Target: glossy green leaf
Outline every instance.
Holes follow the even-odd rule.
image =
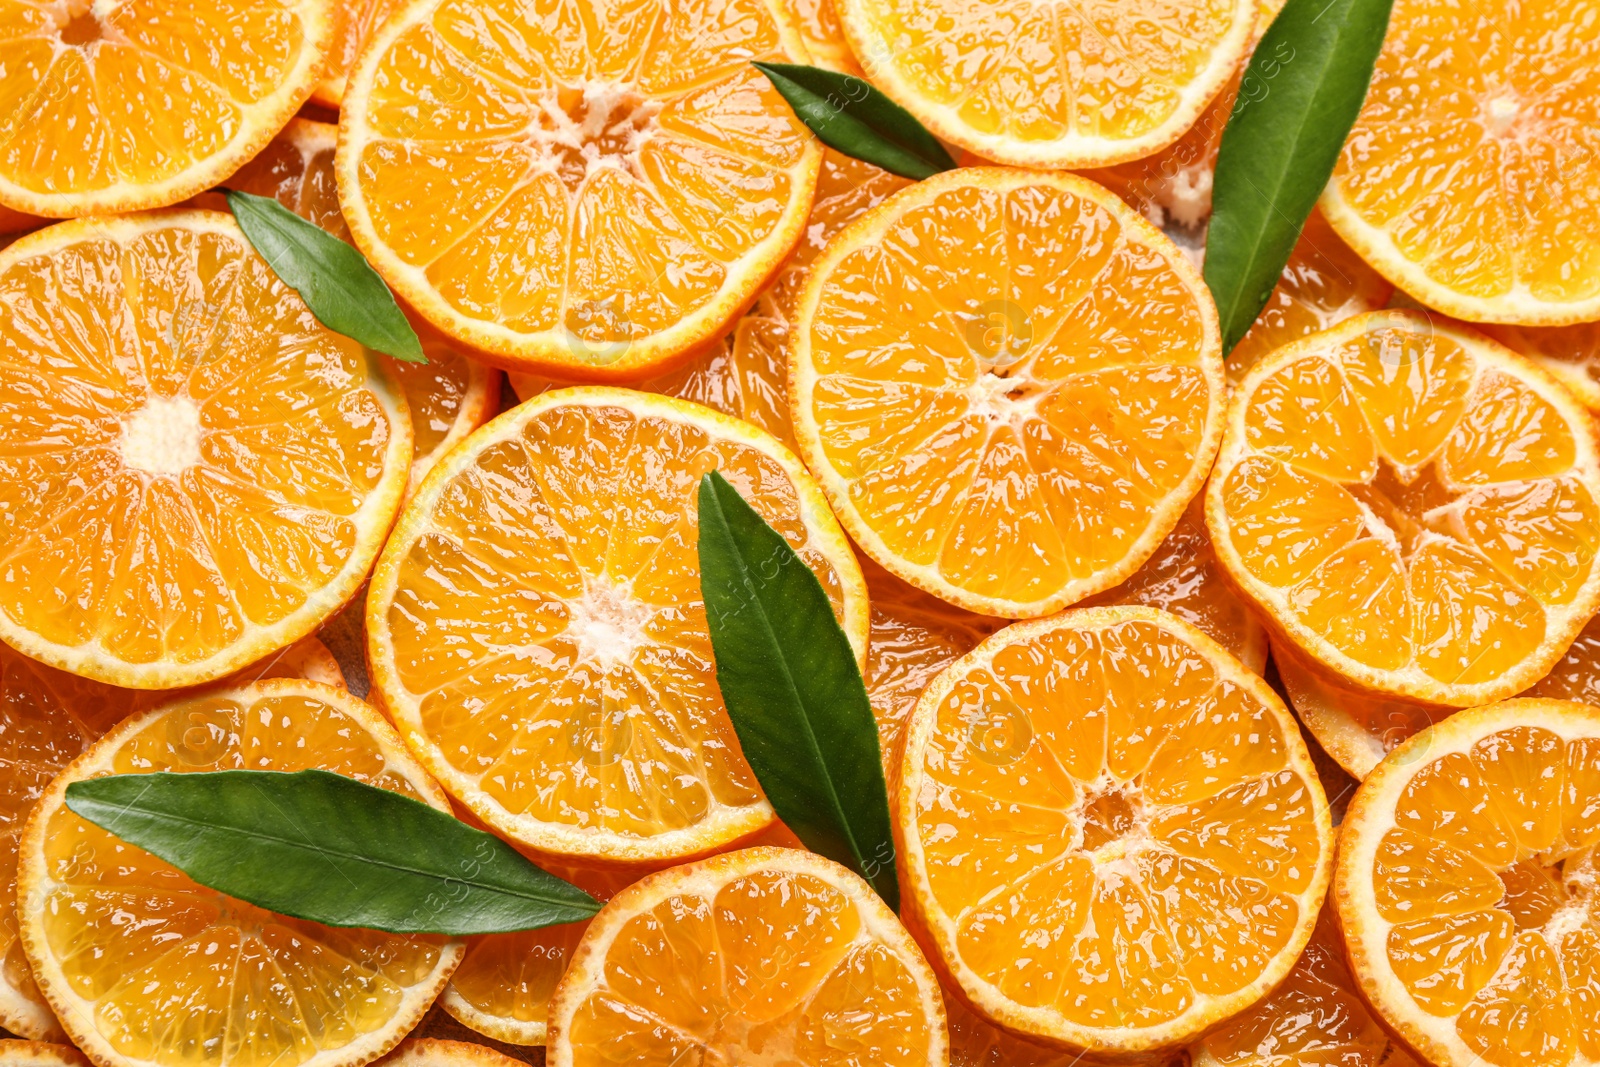
[[[366,347],[408,362],[427,363],[419,338],[403,314],[387,285],[357,249],[290,211],[274,199],[231,190],[225,196],[244,235],[282,281],[298,292],[315,317],[327,328],[355,340]]]
[[[757,62],[753,64],[766,76],[799,117],[823,143],[840,152],[872,164],[902,177],[918,180],[957,167],[945,148],[916,118],[862,78],[812,66]]]
[[[1242,81],[1239,95],[1222,138],[1213,181],[1213,209],[1207,237],[1204,276],[1218,309],[1225,351],[1230,352],[1253,324],[1281,276],[1307,218],[1332,173],[1345,140],[1360,111],[1386,31],[1393,0],[1288,0],[1255,50]]]
[[[299,772],[245,771],[113,775],[71,783],[64,792],[67,807],[87,820],[179,868],[196,882],[268,910],[333,926],[374,928],[392,932],[461,935],[516,931],[589,919],[601,905],[585,892],[541,870],[506,843],[420,801],[315,768]]]
[[[818,578],[786,542],[718,472],[704,475],[698,493],[701,584],[721,692],[744,754],[778,816],[811,849],[858,871],[893,908],[899,907],[891,823],[875,719],[855,656]]]

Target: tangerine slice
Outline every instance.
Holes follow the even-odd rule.
[[[194,883],[175,868],[82,819],[64,805],[68,784],[107,774],[249,769],[291,771],[317,766],[449,810],[448,798],[406,752],[394,730],[374,710],[344,691],[304,680],[270,680],[183,697],[124,720],[64,769],[41,795],[21,837],[18,873],[18,907],[23,945],[39,987],[73,1041],[104,1067],[298,1064],[354,1067],[388,1051],[420,1020],[460,959],[462,944],[442,937],[329,927],[268,912]]]
[[[328,108],[337,109],[341,106],[349,74],[375,29],[404,5],[404,0],[343,0],[332,15],[328,68],[312,94],[312,101]]]
[[[1567,386],[1591,412],[1600,412],[1600,323],[1584,323],[1569,326],[1553,327],[1483,326],[1484,332],[1501,343],[1533,360]]]
[[[1594,190],[1600,186],[1600,63],[1600,23],[1568,7],[1499,2],[1464,8],[1451,0],[1397,0],[1367,98],[1320,203],[1332,226],[1374,267],[1425,305],[1469,321],[1558,325],[1600,318],[1600,232],[1593,226]]]
[[[958,995],[947,995],[945,999],[950,1045],[950,1067],[1077,1067],[1081,1063],[1092,1063],[1079,1055],[1025,1041],[995,1026],[966,1007]]]
[[[1466,706],[1517,693],[1550,670],[1600,603],[1600,573],[1593,564],[1600,545],[1600,463],[1591,416],[1556,381],[1519,356],[1466,329],[1410,312],[1371,312],[1278,350],[1249,374],[1230,402],[1227,433],[1207,495],[1207,521],[1220,562],[1282,640],[1350,689],[1437,706]]]
[[[800,27],[806,49],[815,64],[828,69],[860,76],[862,72],[851,50],[838,17],[833,0],[782,0],[783,5]]]
[[[946,172],[901,191],[839,233],[814,264],[802,295],[790,359],[791,412],[800,449],[856,543],[888,571],[969,611],[1010,617],[1043,615],[1117,584],[1138,569],[1175,525],[1208,471],[1220,434],[1224,388],[1214,307],[1196,272],[1173,244],[1107,190],[1072,175],[971,168]]]
[[[1600,1060],[1600,1012],[1595,1008],[1600,969],[1600,871],[1595,867],[1600,836],[1600,711],[1588,705],[1541,699],[1518,699],[1458,713],[1415,736],[1388,755],[1360,786],[1341,830],[1335,897],[1353,974],[1386,1025],[1429,1062],[1445,1067],[1532,1065],[1536,1067],[1580,1067]]]
[[[382,1067],[520,1067],[522,1062],[483,1045],[460,1041],[432,1038],[410,1038],[403,1042],[381,1061]]]
[[[0,1064],[4,1067],[90,1067],[89,1061],[75,1048],[69,1045],[27,1040],[0,1039]]]
[[[595,916],[551,1002],[549,1067],[620,1065],[786,1063],[934,1067],[949,1062],[944,1013],[936,977],[897,918],[858,875],[809,851],[763,847],[726,854],[648,877],[619,893]]]
[[[817,573],[860,659],[865,660],[869,613],[859,566],[816,486],[787,448],[750,425],[683,401],[610,387],[547,392],[495,420],[450,450],[404,512],[374,573],[367,601],[367,636],[374,691],[415,752],[460,803],[498,833],[543,853],[610,863],[651,863],[705,853],[764,828],[774,816],[743,758],[721,699],[699,591],[696,493],[702,474],[718,468]]]
[[[261,150],[309,97],[326,61],[332,17],[330,0],[285,0],[265,8],[249,0],[175,6],[162,0],[133,0],[112,4],[73,0],[45,5],[9,0],[0,6],[0,70],[6,71],[0,116],[0,205],[30,214],[57,217],[132,211],[174,204],[220,182]]]
[[[337,165],[340,199],[356,242],[389,283],[439,329],[507,367],[568,380],[636,380],[664,372],[727,330],[798,240],[814,193],[822,149],[750,60],[804,60],[801,32],[776,0],[688,0],[578,13],[550,0],[412,0],[375,33],[347,87]]]
[[[908,730],[898,800],[901,875],[909,919],[956,990],[978,1014],[1017,1035],[1077,1052],[1121,1056],[1148,1055],[1186,1043],[1264,997],[1289,971],[1310,937],[1329,878],[1333,832],[1325,796],[1295,722],[1267,684],[1194,626],[1145,606],[1080,609],[1006,628],[939,675],[922,696]]]
[[[96,680],[136,688],[168,688],[218,679],[312,632],[359,589],[398,510],[412,456],[412,430],[392,381],[356,342],[326,329],[251,248],[231,217],[205,210],[58,223],[0,251],[0,419],[7,427],[0,437],[0,639],[36,659]]]

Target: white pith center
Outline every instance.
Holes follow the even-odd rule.
[[[152,396],[145,405],[122,420],[121,453],[123,462],[128,467],[150,475],[171,475],[179,473],[201,462],[201,425],[198,407],[188,398]]]
[[[1490,100],[1485,108],[1487,126],[1493,133],[1503,136],[1511,132],[1520,111],[1520,106],[1514,98],[1507,96],[1499,96]]]
[[[601,580],[587,582],[584,594],[568,603],[569,619],[566,634],[573,641],[579,660],[595,663],[605,670],[630,664],[638,648],[651,643],[646,633],[646,627],[654,612],[650,607],[634,598],[626,588]]]
[[[603,168],[617,169],[641,178],[645,177],[639,162],[639,151],[655,128],[655,120],[664,105],[659,101],[643,99],[624,86],[607,82],[591,82],[581,87],[581,101],[575,105],[564,99],[562,89],[550,89],[538,99],[543,121],[532,135],[533,142],[543,148],[555,168],[561,169],[557,159],[576,157],[582,161],[584,180]]]

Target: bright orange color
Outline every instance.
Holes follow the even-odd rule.
[[[966,1007],[957,996],[947,995],[945,1000],[950,1044],[950,1067],[1076,1067],[1085,1062],[1078,1054],[1051,1048],[1025,1041],[993,1025]]]
[[[1288,972],[1310,937],[1329,877],[1333,836],[1326,800],[1295,722],[1269,687],[1202,632],[1170,615],[1144,606],[1083,609],[1007,627],[942,673],[922,695],[907,733],[898,801],[899,864],[908,920],[969,1007],[1016,1034],[1089,1054],[1144,1055],[1181,1045],[1263,997]]]
[[[822,149],[750,60],[788,61],[805,56],[799,28],[776,0],[674,0],[646,7],[607,9],[604,25],[588,21],[599,9],[568,18],[558,2],[413,0],[376,32],[346,90],[338,159],[340,199],[356,242],[395,290],[439,329],[508,367],[567,380],[630,381],[665,372],[726,331],[799,239],[816,184]]]
[[[1439,1067],[1583,1067],[1600,1059],[1600,875],[1596,864],[1600,833],[1600,711],[1590,705],[1520,698],[1458,713],[1391,752],[1361,786],[1341,828],[1336,890],[1340,923],[1363,996],[1410,1046]]]
[[[1171,242],[1105,189],[1069,175],[979,168],[947,172],[903,190],[844,230],[816,261],[801,298],[790,361],[790,405],[800,449],[856,543],[888,570],[954,605],[1013,618],[1046,614],[1123,581],[1151,555],[1203,481],[1220,435],[1224,388],[1214,307],[1197,274]]]
[[[1348,688],[1440,706],[1471,706],[1518,692],[1549,671],[1600,603],[1600,459],[1591,416],[1559,384],[1532,364],[1473,332],[1408,311],[1364,314],[1279,350],[1250,373],[1230,402],[1227,433],[1207,494],[1207,520],[1219,560],[1281,639]]]
[[[592,922],[551,1002],[548,1066],[795,1063],[851,1067],[945,1067],[948,1051],[941,994],[933,973],[900,922],[859,876],[810,852],[754,847],[648,877],[615,896]]]
[[[1463,5],[1453,0],[1396,0],[1383,49],[1365,103],[1322,200],[1322,209],[1346,241],[1388,278],[1429,307],[1470,321],[1555,325],[1600,319],[1600,231],[1594,224],[1600,175],[1600,21],[1586,4],[1529,4],[1509,0]]]
[[[313,102],[335,110],[341,106],[348,76],[375,29],[404,5],[404,0],[339,0],[333,13],[328,68],[312,95]]]
[[[138,688],[165,688],[217,679],[309,634],[359,588],[398,509],[411,459],[412,429],[396,390],[362,348],[325,328],[250,248],[230,216],[191,211],[58,224],[0,251],[0,344],[8,353],[0,369],[0,559],[0,638],[36,659],[102,682]]]
[[[1590,411],[1600,413],[1600,323],[1584,323],[1569,326],[1548,327],[1486,326],[1483,331],[1501,343],[1533,360],[1572,390]]]
[[[173,204],[218,183],[261,150],[310,95],[324,65],[331,29],[331,0],[285,0],[265,8],[249,0],[220,0],[192,6],[145,0],[113,4],[74,0],[46,5],[20,0],[0,1],[0,205],[36,215],[66,217],[144,209]]]
[[[854,55],[873,82],[943,139],[993,161],[1018,166],[1057,169],[1103,166],[1154,154],[1176,141],[1226,85],[1247,50],[1256,18],[1257,0],[1078,0],[1042,6],[1017,3],[972,6],[953,0],[837,0],[839,14]]]
[[[868,626],[866,594],[855,559],[814,483],[791,453],[755,427],[685,402],[622,389],[590,388],[546,392],[479,430],[443,458],[401,517],[372,579],[367,601],[367,636],[374,691],[420,759],[461,804],[499,833],[540,852],[608,863],[649,863],[706,853],[764,828],[774,817],[740,752],[718,690],[699,590],[696,492],[703,473],[718,468],[818,574],[859,656],[864,659]]]
[[[379,1063],[381,1067],[521,1067],[522,1062],[486,1046],[465,1042],[432,1038],[412,1038],[403,1042]]]
[[[327,769],[450,810],[446,795],[406,753],[395,731],[372,709],[343,691],[303,680],[271,680],[183,697],[125,720],[70,765],[44,791],[22,835],[19,857],[19,912],[23,944],[36,980],[70,1037],[104,1067],[282,1067],[355,1067],[389,1050],[419,1021],[460,959],[462,944],[441,937],[326,927],[280,916],[197,885],[176,869],[75,815],[63,802],[68,783],[112,773]]]

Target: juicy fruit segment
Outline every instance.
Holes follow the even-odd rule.
[[[1337,889],[1340,919],[1364,994],[1403,1037],[1435,1064],[1570,1067],[1600,1059],[1600,1016],[1595,1009],[1595,979],[1600,962],[1600,902],[1595,848],[1600,842],[1600,711],[1583,704],[1521,698],[1458,714],[1394,751],[1362,785],[1342,831]]]
[[[1113,4],[1081,0],[1041,7],[1018,4],[972,7],[950,0],[920,4],[902,0],[839,0],[839,12],[854,54],[875,83],[942,138],[996,162],[1046,169],[1102,166],[1153,154],[1178,139],[1226,84],[1246,51],[1256,16],[1256,0],[1142,0]]]
[[[440,329],[512,367],[568,379],[635,380],[666,369],[723,332],[798,239],[814,191],[821,150],[751,60],[788,61],[805,55],[798,28],[775,0],[681,1],[617,12],[616,25],[567,22],[551,6],[498,0],[488,6],[425,0],[411,4],[378,31],[347,91],[339,158],[340,197],[356,241],[393,287]]]
[[[1221,562],[1287,643],[1353,688],[1436,705],[1467,706],[1517,692],[1539,678],[1557,661],[1600,601],[1600,577],[1593,564],[1600,545],[1600,468],[1590,416],[1562,388],[1523,359],[1471,332],[1404,311],[1366,314],[1279,351],[1254,370],[1233,397],[1226,439],[1208,490],[1207,519]]]
[[[266,11],[248,0],[225,0],[195,8],[148,2],[101,4],[73,0],[48,6],[12,0],[0,5],[0,66],[7,74],[0,105],[0,203],[20,211],[55,217],[133,210],[170,205],[219,182],[259,151],[309,96],[324,62],[330,15],[327,0],[285,0]]]
[[[337,108],[341,105],[348,76],[374,30],[404,5],[404,0],[348,0],[339,4],[332,14],[328,70],[311,95],[314,101],[326,107]]]
[[[37,659],[100,681],[141,688],[171,687],[216,679],[307,634],[357,590],[397,509],[411,458],[411,429],[392,387],[358,344],[324,328],[248,245],[232,219],[209,211],[65,223],[31,235],[0,254],[0,336],[9,356],[0,368],[0,504],[0,552],[9,560],[0,589],[0,637]]]
[[[1049,1048],[1025,1041],[995,1026],[963,1005],[958,997],[947,995],[945,999],[950,1045],[950,1067],[1075,1067],[1082,1060],[1077,1054]]]
[[[802,297],[791,357],[791,409],[801,450],[857,544],[891,572],[958,606],[995,615],[1029,616],[1047,613],[1128,578],[1174,525],[1208,469],[1220,430],[1223,387],[1214,309],[1197,275],[1171,243],[1104,189],[1072,176],[964,168],[915,184],[845,230],[817,260]]]
[[[916,925],[975,1010],[1015,1033],[1078,1050],[1137,1054],[1178,1045],[1254,1002],[1286,974],[1308,939],[1327,883],[1332,833],[1326,801],[1293,720],[1267,685],[1193,627],[1153,608],[1080,609],[1003,630],[938,677],[920,701],[907,736],[899,796],[902,875]]]
[[[755,847],[651,876],[617,895],[593,921],[553,999],[548,1060],[552,1067],[586,1067],[633,1063],[790,1063],[869,1064],[899,1067],[945,1064],[949,1058],[938,981],[898,920],[858,876],[819,856],[789,849]]]
[[[834,0],[783,0],[783,5],[800,27],[806,50],[815,65],[844,73],[858,75],[862,73],[846,39],[835,8]]]
[[[549,392],[490,424],[452,451],[403,515],[375,574],[367,604],[369,653],[376,690],[420,758],[458,800],[497,831],[540,852],[644,863],[707,851],[765,827],[773,815],[742,756],[720,697],[699,589],[696,491],[703,473],[718,468],[818,574],[858,652],[865,652],[866,600],[858,567],[816,488],[792,455],[761,431],[694,405],[616,388]]]
[[[1489,326],[1484,328],[1487,334],[1513,350],[1531,359],[1557,378],[1572,391],[1590,411],[1600,411],[1600,323],[1582,323],[1569,326],[1551,327]]]
[[[344,692],[306,681],[274,680],[182,698],[127,720],[95,744],[44,792],[23,834],[18,877],[23,941],[33,972],[68,1033],[100,1063],[174,1066],[363,1063],[393,1046],[420,1018],[459,960],[460,944],[440,937],[333,928],[270,913],[191,882],[177,869],[80,818],[64,805],[68,783],[109,773],[189,772],[233,769],[298,770],[317,766],[448,809],[448,799],[407,754],[392,730],[372,709]]]
[[[1600,23],[1562,7],[1531,7],[1506,0],[1465,8],[1448,0],[1397,0],[1366,101],[1321,203],[1339,233],[1384,275],[1429,306],[1472,321],[1557,325],[1600,317],[1600,234],[1592,224],[1593,189],[1600,183],[1600,156],[1595,152],[1600,80],[1593,58],[1600,53]]]

